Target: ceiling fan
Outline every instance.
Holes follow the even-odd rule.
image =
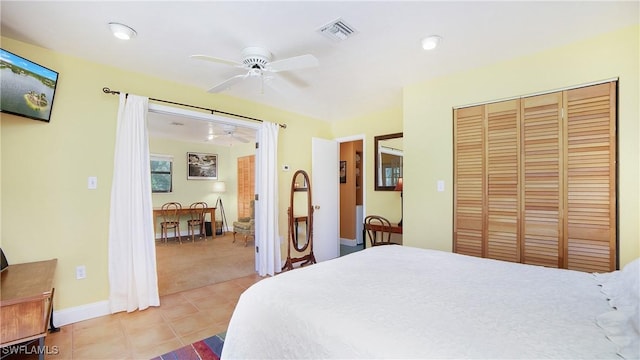
[[[237,135],[236,132],[237,127],[233,125],[229,125],[225,124],[226,125],[222,125],[222,133],[214,134],[216,135],[212,137],[219,137],[223,136],[227,138],[233,139],[243,143],[248,143],[250,140],[244,137]]]
[[[213,93],[222,91],[246,79],[250,78],[259,77],[263,86],[266,80],[270,80],[272,77],[271,73],[295,70],[318,66],[319,62],[315,56],[308,54],[272,61],[272,54],[266,49],[259,47],[248,47],[242,50],[242,60],[239,62],[206,55],[192,55],[191,58],[229,65],[246,70],[244,74],[236,75],[216,85],[207,91]],[[266,85],[270,85],[268,81]]]

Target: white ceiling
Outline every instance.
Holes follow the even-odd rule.
[[[4,36],[89,60],[201,88],[202,92],[242,71],[232,66],[190,59],[191,54],[204,54],[237,61],[241,60],[240,50],[248,46],[260,46],[268,49],[276,60],[310,53],[320,60],[319,67],[276,74],[280,83],[289,87],[279,94],[267,87],[261,94],[259,84],[246,81],[228,90],[228,94],[328,121],[339,121],[401,104],[401,90],[403,86],[443,75],[537,52],[638,23],[640,23],[639,1],[560,1],[556,2],[528,1],[467,2],[449,1],[198,1],[194,2],[178,1],[9,1],[1,0],[1,32]],[[321,27],[340,17],[359,32],[343,42],[331,41],[316,31]],[[137,37],[127,42],[113,38],[108,27],[108,22],[121,22],[137,30]],[[444,37],[440,47],[430,53],[421,49],[420,39],[433,33]],[[123,84],[119,90],[126,91],[127,84]]]

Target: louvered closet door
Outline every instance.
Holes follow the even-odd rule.
[[[521,126],[522,138],[522,163],[521,182],[523,187],[522,198],[522,253],[521,262],[525,263],[555,267],[563,267],[563,232],[563,224],[561,219],[564,201],[563,177],[562,176],[563,142],[561,117],[562,93],[546,94],[522,99],[522,122]]]
[[[454,187],[454,252],[481,257],[484,256],[483,236],[484,222],[483,214],[484,174],[484,146],[483,142],[484,134],[483,128],[484,106],[479,106],[454,110]]]
[[[250,202],[254,199],[255,189],[255,155],[251,155],[249,156],[239,157],[237,160],[237,176],[238,196],[237,200],[238,212],[238,217],[251,217],[251,211]]]
[[[496,259],[516,262],[520,262],[519,229],[519,152],[520,100],[512,100],[486,105],[487,119],[486,151],[487,157],[487,250],[486,257]]]
[[[566,147],[567,181],[567,217],[566,222],[567,244],[566,268],[594,272],[606,272],[615,270],[616,228],[616,188],[615,173],[616,149],[615,140],[616,83],[606,83],[567,91],[566,98],[567,119],[566,123],[567,143]]]

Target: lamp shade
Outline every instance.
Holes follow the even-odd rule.
[[[401,177],[399,178],[398,179],[396,185],[394,189],[394,191],[403,191],[403,178]]]
[[[221,193],[226,192],[226,183],[222,181],[217,181],[213,183],[213,192],[216,193]]]

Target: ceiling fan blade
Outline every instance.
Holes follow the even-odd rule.
[[[231,137],[240,142],[244,143],[248,143],[249,141],[249,140],[243,137],[237,136],[233,134],[231,134]]]
[[[314,56],[309,54],[304,55],[296,56],[272,62],[267,65],[267,70],[274,72],[286,71],[307,68],[311,67],[315,67],[319,65],[318,59]]]
[[[273,90],[277,93],[281,95],[287,96],[288,95],[293,94],[297,91],[300,91],[295,86],[285,79],[280,76],[269,76],[265,78],[264,85],[265,85]]]
[[[216,85],[208,90],[209,93],[213,93],[223,91],[237,83],[238,83],[245,79],[248,75],[249,74],[245,74],[241,75],[238,75],[234,76],[223,82]]]
[[[229,65],[235,66],[242,67],[242,64],[236,61],[219,58],[206,55],[191,55],[190,57],[193,59],[202,60],[219,63]]]

